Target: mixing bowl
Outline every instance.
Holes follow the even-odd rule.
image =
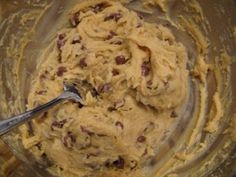
[[[189,60],[187,68],[192,71],[198,58],[199,53],[202,53],[208,63],[219,65],[219,72],[209,71],[206,82],[207,86],[205,92],[201,90],[195,78],[191,79],[192,89],[187,107],[178,126],[170,137],[173,141],[164,141],[157,151],[157,155],[151,163],[145,168],[150,176],[159,176],[166,171],[165,166],[166,160],[177,151],[190,135],[195,136],[201,134],[198,138],[200,143],[209,142],[209,146],[201,153],[196,152],[196,158],[190,162],[174,169],[173,174],[181,176],[212,176],[227,177],[236,175],[236,148],[235,144],[236,138],[235,125],[236,113],[236,12],[236,0],[200,0],[196,1],[192,0],[188,1],[182,0],[169,0],[168,5],[160,3],[159,6],[154,6],[143,9],[141,1],[134,1],[126,2],[127,7],[138,12],[144,17],[146,21],[163,25],[169,27],[175,35],[177,40],[183,43],[188,50]],[[4,119],[13,115],[18,114],[26,110],[27,98],[31,82],[35,72],[37,63],[41,53],[50,42],[56,35],[58,30],[67,25],[68,10],[81,0],[74,0],[69,1],[59,0],[23,0],[19,1],[11,0],[0,0],[0,48],[0,119]],[[46,169],[48,164],[39,164],[30,153],[23,148],[20,139],[20,131],[17,129],[1,137],[22,165],[19,172],[13,169],[10,176],[20,176],[28,177],[35,176],[52,176]],[[214,135],[208,133],[204,130],[205,120],[208,120],[214,112],[214,107],[213,96],[217,89],[221,97],[221,106],[224,111],[222,116],[220,125]],[[197,126],[200,133],[193,132]],[[228,69],[221,66],[230,64]],[[207,93],[207,97],[202,100],[204,93]],[[171,176],[168,172],[165,176]],[[217,80],[219,74],[221,79]],[[203,103],[206,107],[202,107]],[[196,25],[197,29],[193,27]]]

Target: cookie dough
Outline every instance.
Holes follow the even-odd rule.
[[[178,110],[184,105],[188,92],[188,73],[186,69],[187,53],[185,48],[181,43],[177,42],[171,31],[167,27],[146,22],[136,13],[126,8],[118,2],[104,0],[100,1],[88,1],[81,3],[73,9],[69,17],[70,26],[60,31],[44,54],[42,62],[38,65],[38,69],[33,81],[28,99],[28,110],[47,102],[59,95],[63,90],[63,82],[68,80],[76,83],[82,81],[91,84],[94,90],[86,92],[83,97],[84,105],[68,101],[64,102],[41,115],[30,123],[30,132],[23,132],[22,141],[25,148],[30,150],[39,161],[51,167],[51,172],[58,176],[120,176],[143,176],[142,168],[150,162],[158,146],[176,124],[178,117]]]

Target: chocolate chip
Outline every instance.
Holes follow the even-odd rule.
[[[88,66],[87,65],[87,64],[85,60],[86,60],[86,58],[82,58],[81,60],[80,58],[79,65],[82,69]]]
[[[66,35],[67,34],[63,33],[58,35],[58,39],[61,40],[65,39]]]
[[[110,160],[106,160],[104,164],[106,168],[107,167],[108,168],[112,166]]]
[[[56,75],[60,77],[63,76],[64,72],[68,72],[67,71],[66,67],[62,66],[61,65],[58,69],[56,74],[58,74]]]
[[[143,156],[147,155],[148,151],[146,147],[142,155]]]
[[[81,37],[79,36],[77,36],[73,38],[72,43],[73,44],[80,43],[81,41]]]
[[[65,41],[66,34],[64,33],[58,35],[57,45],[58,49],[62,49],[60,48],[65,45],[66,39]]]
[[[116,168],[121,169],[123,169],[125,164],[125,161],[120,155],[117,160],[113,162],[113,164]]]
[[[117,109],[111,106],[106,109],[110,112],[112,112],[117,110]]]
[[[137,28],[143,27],[142,26],[142,24],[140,23],[138,23],[136,27]]]
[[[70,19],[70,24],[71,22],[72,27],[76,27],[80,22],[79,16],[80,18],[80,12],[77,12],[74,14],[73,15]]]
[[[107,84],[100,85],[98,86],[97,91],[99,93],[103,93],[107,92],[111,90],[111,86],[110,83],[105,83]]]
[[[113,32],[115,31],[110,31],[109,35],[106,37],[106,40],[110,40],[111,39],[115,36],[117,36],[117,33]]]
[[[65,119],[64,120],[58,121],[56,121],[52,122],[51,126],[51,130],[54,130],[54,127],[61,128],[63,128],[64,124],[68,121]]]
[[[75,137],[72,133],[72,132],[69,131],[68,134],[73,144],[74,143],[76,142],[76,138]]]
[[[63,145],[68,148],[69,146],[68,142],[67,141],[68,137],[66,135],[63,139]]]
[[[121,128],[121,129],[125,129],[124,128],[123,122],[122,124],[120,121],[118,121],[114,124],[117,126]]]
[[[141,135],[141,137],[140,135],[137,139],[137,143],[138,142],[142,143],[146,141],[146,137]]]
[[[71,131],[68,131],[66,135],[65,137],[64,135],[63,142],[64,146],[68,148],[72,148],[74,143],[76,142],[76,138],[75,137]]]
[[[112,70],[112,75],[114,76],[119,75],[119,71],[115,69]]]
[[[147,81],[147,85],[149,86],[153,84],[152,80],[148,80],[150,81]]]
[[[103,2],[98,4],[97,4],[93,7],[91,8],[93,8],[93,12],[97,13],[102,11],[109,6],[107,3]]]
[[[117,65],[125,64],[126,62],[126,60],[124,56],[122,55],[118,55],[120,56],[116,56],[115,60]]]
[[[174,111],[172,111],[170,116],[171,118],[175,118],[178,117],[177,113]]]
[[[83,45],[81,45],[81,50],[85,50],[87,48]]]
[[[149,74],[151,70],[151,67],[150,62],[143,62],[143,64],[141,66],[141,74],[144,76],[150,75]]]
[[[80,126],[80,128],[83,133],[87,133],[89,136],[93,136],[95,133],[90,130],[86,127],[84,126]]]
[[[104,18],[104,21],[115,20],[117,23],[119,19],[122,18],[122,14],[118,12],[119,13],[113,13],[109,15]]]

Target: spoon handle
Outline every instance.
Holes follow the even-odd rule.
[[[63,100],[64,100],[64,98],[60,96],[56,98],[47,103],[46,103],[35,108],[26,112],[12,117],[7,119],[0,122],[0,136],[6,133],[10,130],[30,120],[34,117],[40,113],[45,111],[52,107],[52,106],[57,104]]]

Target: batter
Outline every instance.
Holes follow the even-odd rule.
[[[63,82],[68,80],[76,83],[82,81],[91,84],[94,90],[83,93],[84,105],[67,101],[51,109],[32,122],[30,132],[24,132],[22,140],[25,148],[30,150],[38,160],[50,167],[50,171],[57,176],[107,176],[112,177],[143,176],[141,169],[152,159],[158,146],[178,120],[178,110],[182,107],[188,92],[188,73],[186,69],[187,53],[185,47],[176,41],[170,30],[163,26],[145,22],[138,14],[126,8],[118,2],[103,0],[101,1],[89,1],[79,4],[71,13],[69,19],[70,26],[60,31],[44,55],[44,59],[38,67],[37,74],[34,78],[28,99],[28,110],[33,108],[49,101],[59,95],[63,90]]]

